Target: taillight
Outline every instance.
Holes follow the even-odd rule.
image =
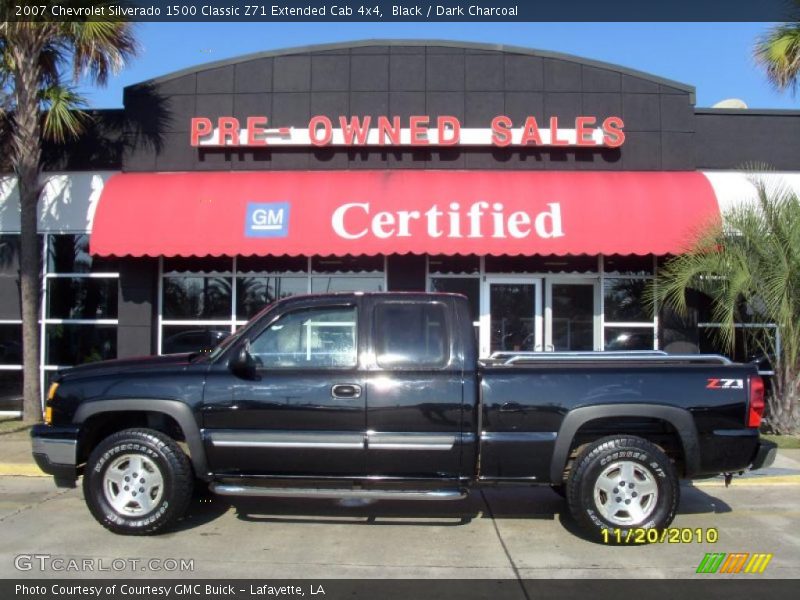
[[[765,390],[762,378],[757,375],[750,377],[749,398],[749,404],[747,426],[756,428],[760,426],[765,407]]]

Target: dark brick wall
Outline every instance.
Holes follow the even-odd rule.
[[[150,258],[138,258],[134,259],[120,259],[120,272],[118,344],[118,358],[147,355],[155,352],[155,331],[157,312],[157,294],[158,260]]]
[[[644,77],[565,59],[463,47],[429,46],[380,46],[375,45],[265,57],[192,72],[164,82],[125,89],[125,104],[129,122],[138,124],[125,132],[128,147],[124,160],[125,171],[406,168],[558,169],[666,170],[693,169],[695,120],[692,94],[686,89],[670,87]],[[311,115],[324,114],[336,121],[339,115],[429,115],[433,120],[440,115],[456,115],[465,127],[488,127],[491,117],[505,113],[517,123],[531,114],[544,126],[549,116],[558,116],[562,127],[572,127],[576,115],[623,116],[627,140],[622,149],[501,149],[492,147],[465,149],[207,149],[189,147],[190,117],[232,115],[241,119],[254,114],[269,116],[271,126],[306,126]]]
[[[700,169],[739,169],[758,164],[764,164],[776,170],[800,171],[800,111],[752,111],[699,109],[696,116],[697,128],[695,139],[696,165]]]

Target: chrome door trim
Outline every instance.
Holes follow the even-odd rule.
[[[385,432],[367,431],[367,448],[373,450],[401,450],[448,451],[453,449],[456,444],[470,443],[474,441],[474,435],[457,433],[449,434],[422,432]]]
[[[205,435],[214,447],[286,448],[344,449],[364,449],[364,437],[362,432],[310,431],[268,431],[246,430],[218,430],[210,432],[205,431]]]
[[[511,443],[530,442],[539,442],[554,441],[557,436],[557,432],[505,432],[481,431],[481,442],[488,442]]]

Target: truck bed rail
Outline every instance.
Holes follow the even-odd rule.
[[[627,351],[533,352],[528,351],[512,352],[495,352],[487,359],[480,361],[486,366],[505,366],[554,362],[613,362],[618,361],[642,363],[695,364],[712,364],[729,365],[734,363],[729,359],[721,355],[703,354],[669,354],[663,351]]]

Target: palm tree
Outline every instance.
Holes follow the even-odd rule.
[[[758,201],[737,207],[724,215],[722,225],[712,226],[703,233],[690,251],[671,260],[659,274],[654,293],[659,301],[665,302],[682,314],[687,312],[687,291],[694,288],[708,295],[712,302],[712,319],[722,325],[719,330],[720,342],[731,349],[735,341],[735,324],[741,317],[743,303],[756,321],[776,324],[778,336],[765,336],[759,331],[750,341],[760,346],[763,352],[771,358],[775,372],[771,394],[768,403],[767,425],[779,434],[797,431],[800,421],[800,199],[796,193],[779,185],[768,185],[764,180],[754,180]]]
[[[37,242],[37,208],[41,187],[41,158],[43,137],[60,141],[78,134],[87,116],[75,109],[81,105],[80,97],[68,86],[63,85],[64,71],[68,71],[73,81],[85,76],[93,84],[104,85],[111,73],[119,70],[137,50],[130,23],[92,20],[86,21],[52,22],[42,20],[27,22],[14,21],[5,13],[0,29],[0,77],[3,93],[3,121],[7,122],[10,137],[13,168],[18,179],[21,213],[20,278],[23,332],[23,418],[27,423],[41,420],[39,373],[39,246]],[[11,3],[4,3],[3,13],[11,10]]]
[[[792,0],[793,7],[791,17],[791,21],[775,26],[757,40],[754,50],[755,59],[766,71],[767,77],[776,88],[782,91],[789,89],[794,92],[798,84],[798,73],[800,73],[800,0]]]

